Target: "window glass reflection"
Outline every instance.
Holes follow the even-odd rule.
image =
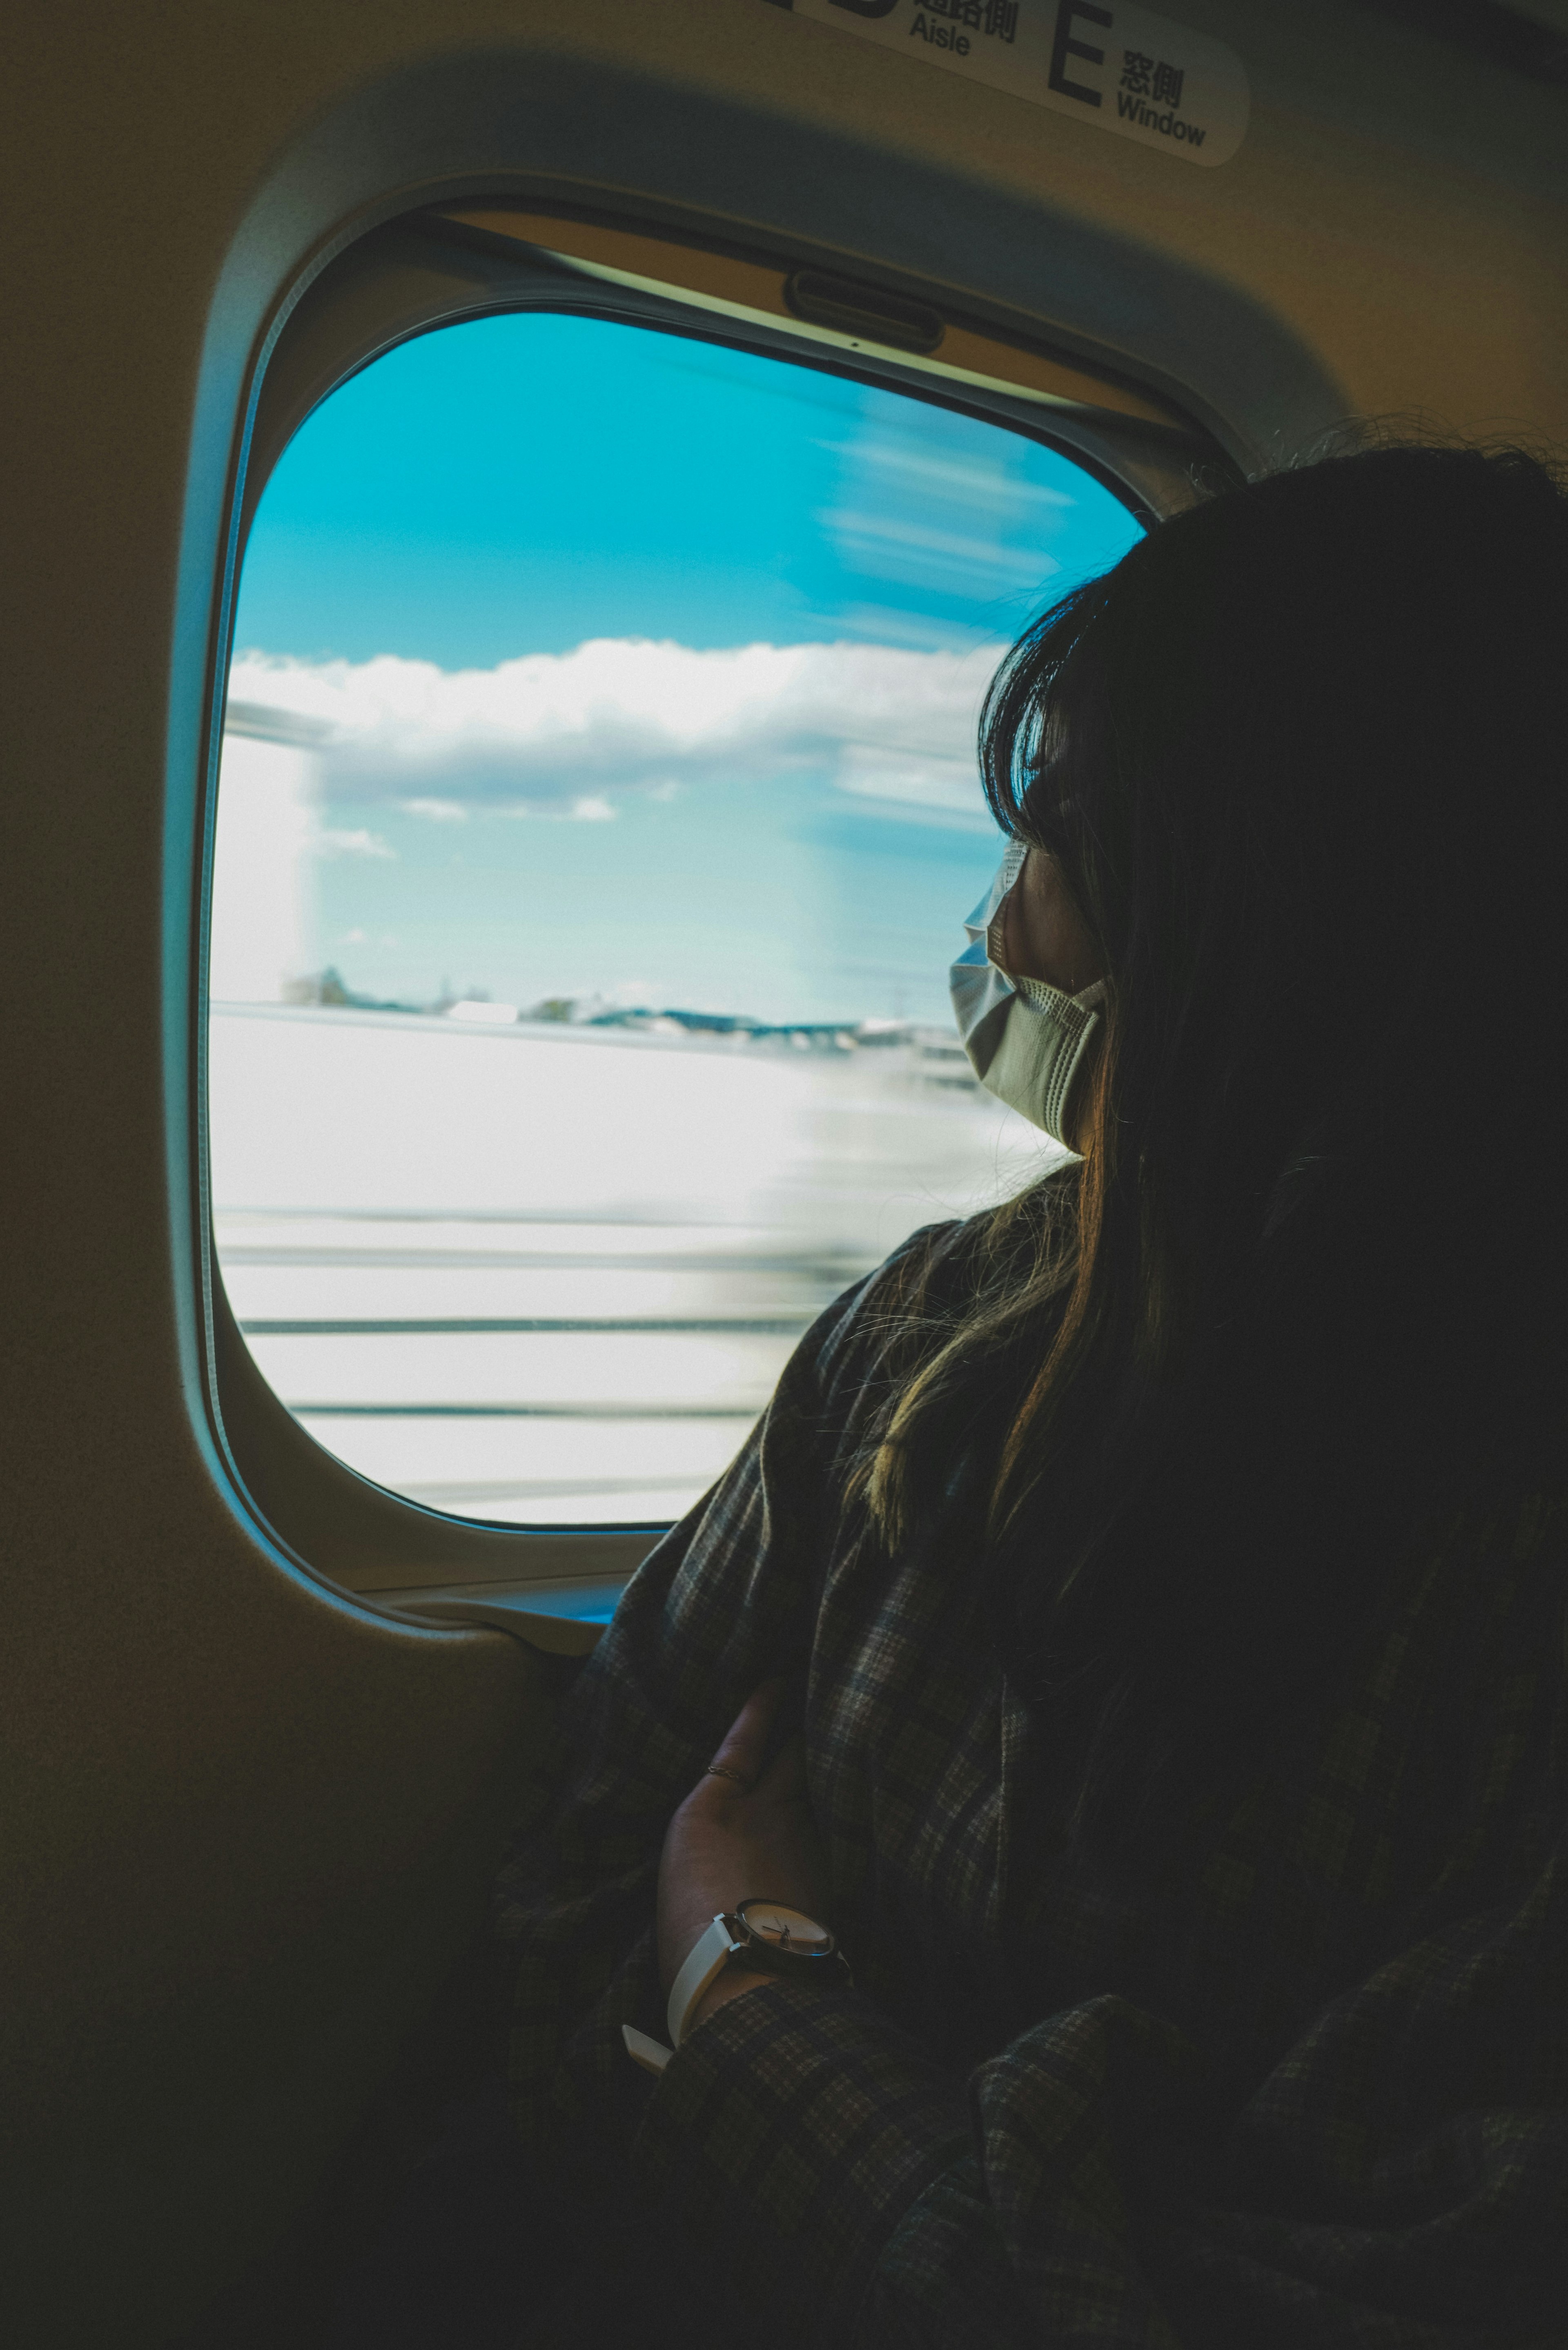
[[[234,1310],[272,1386],[323,1444],[379,1482],[457,1513],[533,1523],[659,1523],[681,1513],[732,1455],[795,1339],[824,1303],[917,1225],[992,1199],[1051,1146],[974,1086],[952,1030],[944,975],[999,851],[973,765],[975,712],[1001,648],[1053,594],[1115,560],[1137,535],[1127,511],[1069,461],[1003,429],[802,367],[597,320],[524,314],[425,336],[368,369],[317,411],[282,459],[261,504],[244,575],[219,802],[212,924],[211,1132],[219,1253]]]

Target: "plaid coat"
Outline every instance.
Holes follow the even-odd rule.
[[[875,1363],[881,1274],[846,1295],[803,1341],[761,1426],[716,1490],[649,1557],[561,1710],[555,1773],[499,1883],[500,1924],[518,1963],[511,2070],[518,2126],[556,2170],[593,2186],[604,2210],[649,2209],[699,2272],[811,2345],[1122,2345],[1147,2350],[1568,2344],[1568,1496],[1537,1493],[1391,1567],[1386,1602],[1347,1660],[1333,1703],[1251,1783],[1135,1864],[1064,1837],[1033,1762],[1032,1716],[1010,1689],[959,1563],[929,1547],[898,1558],[846,1539],[836,1457]],[[857,1987],[769,1984],[719,2010],[655,2082],[625,2056],[622,2021],[664,2037],[651,1927],[662,1830],[751,1689],[794,1661],[805,1670],[809,1788]]]

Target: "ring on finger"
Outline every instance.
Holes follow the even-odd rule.
[[[730,1766],[712,1764],[705,1767],[702,1775],[718,1775],[734,1781],[743,1792],[750,1793],[753,1782],[747,1775]]]

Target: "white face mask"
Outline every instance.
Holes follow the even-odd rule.
[[[971,1063],[985,1087],[1055,1140],[1065,1143],[1063,1128],[1073,1085],[1100,1020],[1106,990],[1103,980],[1074,996],[1034,978],[1010,974],[1001,962],[1001,911],[1023,868],[1027,846],[1011,841],[988,894],[964,923],[971,943],[950,969],[950,987],[960,1035]]]

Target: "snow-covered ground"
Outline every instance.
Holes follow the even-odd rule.
[[[971,1210],[1016,1188],[1054,1148],[975,1086],[959,1052],[915,1043],[810,1053],[741,1038],[701,1039],[522,1023],[494,1026],[329,1008],[218,1004],[212,1019],[209,1097],[218,1252],[229,1295],[265,1376],[317,1440],[363,1473],[430,1505],[470,1516],[528,1523],[660,1523],[680,1515],[732,1457],[793,1346],[823,1305],[921,1223]]]

